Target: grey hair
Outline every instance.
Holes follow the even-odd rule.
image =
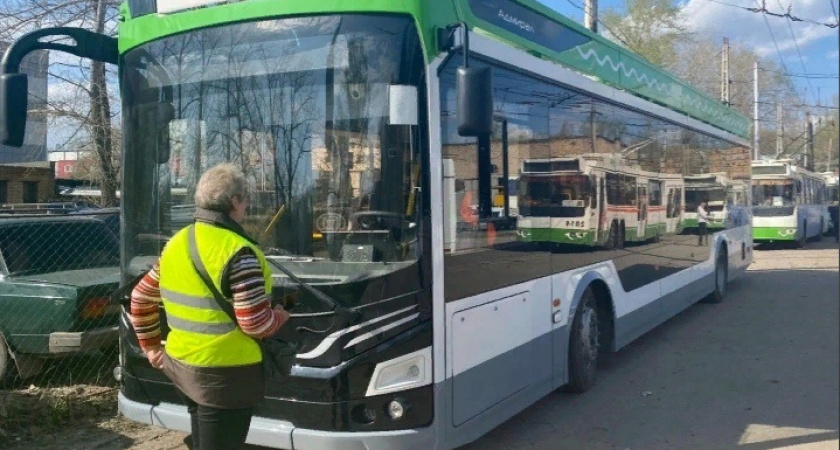
[[[197,185],[194,198],[197,207],[225,213],[229,213],[233,208],[233,197],[237,197],[241,200],[245,200],[246,192],[246,182],[244,174],[236,165],[229,163],[224,163],[215,166],[205,172],[201,177]]]

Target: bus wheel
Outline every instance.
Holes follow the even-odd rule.
[[[604,248],[607,250],[612,250],[616,248],[617,244],[617,226],[616,222],[612,222],[609,229],[608,235],[604,243]]]
[[[819,228],[817,233],[814,238],[815,243],[816,242],[820,242],[823,240],[824,228],[824,221],[822,220],[821,219]]]
[[[796,247],[801,249],[805,247],[808,240],[807,233],[807,222],[803,222],[802,227],[801,226],[802,231],[801,236],[799,236],[796,242]]]
[[[566,389],[571,392],[581,393],[586,391],[594,384],[596,375],[599,349],[599,323],[595,295],[591,287],[588,287],[582,296],[572,323],[570,332],[569,355],[569,381]]]
[[[713,292],[703,300],[706,303],[718,304],[722,302],[725,296],[728,280],[728,262],[725,245],[718,248],[718,254],[716,262],[714,275],[715,287]]]
[[[617,243],[616,248],[620,249],[624,249],[625,245],[625,231],[624,222],[620,222],[619,225],[618,230]]]

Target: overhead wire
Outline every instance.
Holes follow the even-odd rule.
[[[786,76],[790,73],[785,63],[780,50],[779,46],[772,29],[765,14],[763,17],[775,47],[777,55],[784,71],[784,73]],[[758,0],[754,0],[755,3],[758,4]]]
[[[801,64],[802,64],[803,71],[807,76],[808,72],[799,45],[791,25],[791,21],[789,17],[786,17],[786,22],[792,38]],[[812,94],[816,100],[816,103],[819,103],[816,92],[815,92],[811,83],[811,78],[805,77]],[[777,0],[780,7],[782,7],[781,0]],[[787,76],[791,76],[788,73]]]
[[[708,0],[708,1],[744,10],[755,13],[759,13],[765,16],[770,15],[776,17],[785,17],[792,21],[799,22],[805,22],[830,28],[838,28],[840,25],[840,21],[837,17],[836,10],[835,13],[835,23],[826,23],[817,21],[810,19],[805,19],[794,16],[790,14],[790,7],[787,12],[783,14],[775,13],[767,10],[765,4],[760,5],[760,8],[751,8],[733,4],[718,0]],[[834,11],[834,6],[832,2],[832,7]]]

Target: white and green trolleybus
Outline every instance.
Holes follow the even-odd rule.
[[[251,199],[245,228],[267,253],[276,295],[290,307],[291,319],[269,346],[287,369],[269,376],[265,398],[251,423],[248,443],[280,449],[449,449],[471,442],[559,387],[583,393],[596,382],[598,356],[616,351],[699,300],[721,301],[728,283],[752,262],[752,230],[749,222],[715,232],[702,247],[692,237],[678,234],[683,176],[708,171],[750,177],[749,120],[641,58],[532,0],[324,0],[312,1],[126,0],[120,8],[116,39],[76,28],[42,28],[11,43],[0,64],[0,141],[7,145],[22,145],[26,114],[26,77],[19,62],[30,51],[47,48],[117,65],[122,103],[121,249],[125,284],[144,272],[159,256],[164,243],[185,224],[171,213],[179,198],[190,198],[202,172],[221,162],[235,162],[247,174]],[[516,207],[522,209],[522,193],[506,193],[494,212],[494,185],[509,186],[525,160],[564,159],[590,153],[618,154],[630,148],[640,172],[612,173],[617,200],[600,203],[636,207],[640,190],[658,190],[663,208],[674,205],[658,242],[636,242],[632,249],[557,248],[519,240]],[[120,414],[132,420],[175,430],[190,430],[188,412],[168,379],[145,359],[123,308],[118,369]],[[649,236],[648,231],[628,214],[624,236]],[[647,173],[675,174],[658,180]]]
[[[797,165],[793,160],[784,160],[766,160],[754,161],[752,167],[753,238],[757,242],[791,242],[803,246],[808,240],[821,238],[830,225],[827,219],[826,182],[825,177]]]
[[[662,174],[649,172],[625,163],[621,156],[609,154],[587,154],[572,158],[534,159],[523,160],[520,172],[518,234],[522,241],[622,248],[626,242],[658,241],[667,232],[676,233],[681,221],[679,206],[682,199],[676,196],[675,192],[682,192],[682,176],[678,174]]]
[[[733,214],[749,206],[750,185],[747,180],[729,179],[726,173],[708,173],[685,176],[686,201],[685,199],[686,209],[683,223],[685,230],[694,230],[698,227],[697,220],[697,209],[701,201],[707,201],[706,209],[710,219],[708,226],[709,230],[730,228],[728,221],[733,220]]]

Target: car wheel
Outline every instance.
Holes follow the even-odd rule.
[[[579,393],[584,392],[594,385],[597,369],[599,346],[599,321],[596,306],[596,298],[591,288],[587,288],[581,299],[571,326],[569,350],[569,381],[567,387],[567,391]]]
[[[706,303],[710,303],[714,304],[721,303],[724,299],[726,293],[728,281],[728,260],[725,252],[725,248],[721,246],[716,262],[714,275],[715,287],[713,292],[703,300]]]

